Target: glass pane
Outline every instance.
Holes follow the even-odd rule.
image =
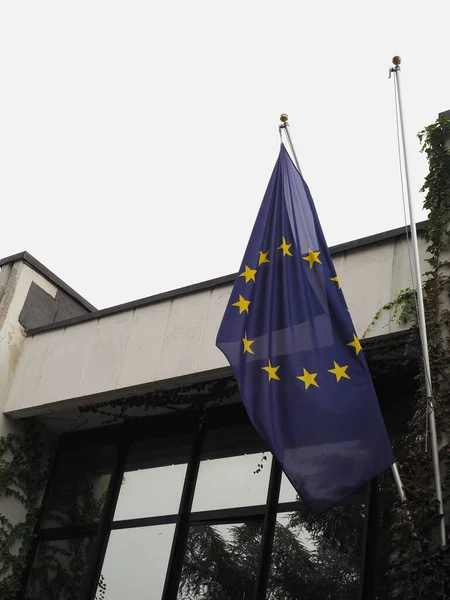
[[[27,587],[26,600],[78,600],[81,596],[82,588],[85,583],[85,579],[93,549],[95,538],[75,538],[77,539],[41,542],[38,547]]]
[[[282,476],[279,497],[279,503],[289,502],[293,502],[298,501],[298,495],[296,491],[284,473],[283,472]]]
[[[116,508],[114,520],[118,520],[174,514],[178,513],[179,507],[187,466],[187,462],[191,444],[189,437],[184,440],[171,438],[171,443],[167,445],[167,439],[162,442],[154,439],[146,440],[136,443],[131,446]]]
[[[299,495],[292,485],[289,480],[283,472],[281,481],[279,497],[279,503],[296,502],[300,501]],[[366,483],[361,488],[355,491],[352,495],[352,500],[355,504],[360,503],[366,496]],[[390,474],[390,470],[386,472],[389,478]]]
[[[194,496],[192,511],[202,511],[247,506],[262,505],[266,503],[272,456],[268,453],[251,454],[201,461]]]
[[[104,447],[92,447],[64,452],[59,459],[58,466],[46,506],[43,527],[53,527],[96,522],[100,519],[110,479],[111,472],[117,456],[117,450],[115,446],[106,446]]]
[[[125,472],[115,513],[114,520],[137,518],[149,516],[158,516],[178,513],[179,506],[187,465],[171,465],[164,467]]]
[[[365,510],[364,505],[350,505],[337,507],[326,512],[321,517],[315,518],[305,507],[296,512],[278,514],[275,534],[267,599],[274,600],[281,598],[307,598],[313,600],[331,597],[335,600],[357,600],[359,596],[360,576]]]
[[[112,531],[110,537],[102,569],[101,576],[97,592],[97,600],[118,600],[148,598],[154,600],[160,600],[163,590],[175,526],[175,524],[125,529]]]
[[[262,522],[258,521],[232,525],[218,525],[194,526],[190,529],[178,596],[178,600],[217,600],[221,599],[244,600],[252,600],[260,554],[260,548],[262,533]]]

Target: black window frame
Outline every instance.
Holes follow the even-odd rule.
[[[249,423],[242,404],[238,404],[206,410],[201,406],[196,409],[187,409],[174,414],[139,419],[99,429],[63,434],[60,439],[45,493],[23,582],[22,599],[26,599],[26,588],[39,542],[80,537],[96,537],[92,563],[89,567],[81,600],[94,600],[111,532],[120,529],[174,523],[175,529],[162,596],[162,600],[176,600],[180,581],[189,529],[193,525],[210,525],[227,524],[252,520],[262,520],[263,526],[260,557],[253,600],[265,600],[270,572],[270,565],[276,522],[278,513],[298,510],[301,505],[299,501],[279,503],[282,470],[278,462],[273,458],[270,473],[266,503],[261,505],[191,512],[198,472],[204,453],[205,428],[226,427],[238,427],[241,422],[248,428],[248,445],[233,446],[224,454],[224,445],[221,456],[235,456],[245,453],[249,447],[254,451],[266,451],[265,446]],[[113,519],[130,448],[133,442],[147,439],[156,432],[161,437],[175,432],[180,433],[193,432],[191,448],[178,513],[169,515],[128,519],[117,521]],[[117,444],[118,449],[116,462],[112,470],[100,522],[72,526],[48,528],[42,527],[45,511],[45,505],[59,461],[65,449],[90,446],[94,449],[99,446],[112,443]],[[342,503],[365,503],[366,507],[359,600],[375,600],[376,593],[378,533],[380,506],[380,494],[376,478],[368,485],[365,493],[354,495]]]

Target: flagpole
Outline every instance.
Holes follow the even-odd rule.
[[[289,118],[287,114],[283,113],[280,117],[280,120],[283,124],[279,126],[280,134],[283,128],[286,136],[292,155],[294,162],[300,174],[302,175],[299,163],[290,135],[288,128],[289,127],[288,118]],[[395,462],[391,467],[392,472],[394,480],[396,484],[399,495],[402,502],[406,501],[406,496],[399,472]]]
[[[289,118],[287,114],[283,113],[280,117],[280,120],[283,124],[279,126],[280,134],[281,136],[281,130],[284,129],[286,136],[292,155],[295,164],[301,176],[302,172],[300,166],[290,135],[288,127],[289,127],[288,118]]]
[[[427,400],[431,439],[432,458],[439,515],[441,516],[440,529],[441,547],[446,546],[446,534],[443,499],[439,458],[439,453],[432,386],[427,337],[426,322],[422,289],[422,277],[421,273],[415,217],[410,194],[410,180],[404,131],[403,115],[399,76],[401,59],[398,55],[392,58],[393,66],[389,72],[393,74],[397,101],[396,109],[398,113],[401,144],[403,157],[403,164],[406,194],[409,209],[410,223],[410,233],[412,242],[414,271],[415,278],[414,285],[416,290],[419,318],[419,329],[421,341],[425,380],[425,388]]]

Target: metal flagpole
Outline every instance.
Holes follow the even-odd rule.
[[[426,324],[422,286],[422,277],[420,267],[416,225],[410,193],[410,181],[404,132],[402,104],[400,90],[400,80],[399,76],[401,59],[398,55],[392,59],[394,67],[389,70],[393,75],[397,101],[396,109],[398,112],[401,143],[406,194],[409,209],[410,223],[410,230],[413,252],[414,273],[415,277],[414,285],[416,290],[419,318],[419,327],[422,349],[425,380],[425,386],[428,408],[431,438],[432,458],[439,513],[441,515],[440,528],[441,547],[446,546],[446,534],[439,456],[435,415],[428,348]]]
[[[284,129],[289,146],[292,153],[293,159],[296,166],[301,175],[302,174],[298,160],[292,142],[289,132],[288,127],[288,115],[284,113],[280,116],[280,120],[283,124],[279,126],[280,134],[282,129]],[[403,502],[406,500],[406,496],[396,462],[391,467],[393,475],[401,501]]]
[[[299,163],[295,150],[293,146],[288,128],[289,127],[288,118],[287,114],[283,113],[280,117],[280,120],[283,124],[279,126],[281,134],[281,129],[284,129],[289,146],[296,166],[300,174],[302,175],[301,169]]]

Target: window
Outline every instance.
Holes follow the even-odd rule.
[[[168,447],[167,440],[162,440],[158,437],[142,440],[131,444],[127,457],[114,516],[115,521],[167,515],[178,513],[182,490],[186,473],[191,443],[191,436],[181,438],[172,438],[172,443],[176,446],[177,453],[173,455],[173,448]]]
[[[220,524],[194,525],[190,527],[186,546],[177,598],[179,600],[210,600],[214,598],[229,598],[252,599],[255,589],[262,536],[263,521],[261,520],[229,524]]]
[[[266,501],[272,455],[268,455],[268,460],[263,469],[258,472],[258,465],[262,459],[261,453],[252,453],[238,456],[201,460],[197,478],[192,508],[193,512],[249,506],[264,505]]]
[[[99,430],[66,435],[61,441],[56,468],[49,488],[27,585],[27,600],[113,600],[150,597],[154,600],[284,600],[292,598],[360,600],[363,581],[362,558],[370,544],[377,544],[377,532],[366,532],[367,515],[370,510],[369,496],[364,489],[321,518],[315,520],[299,500],[295,491],[249,423],[242,405],[210,408],[200,419],[196,411],[190,410]]]
[[[46,503],[43,522],[42,526],[46,528],[78,525],[98,522],[103,509],[112,470],[117,458],[118,447],[114,445],[107,445],[102,447],[70,447],[62,451],[58,458],[58,462],[49,496]]]
[[[175,524],[169,524],[113,530],[110,535],[106,552],[102,567],[100,580],[96,596],[100,599],[102,593],[106,600],[117,600],[147,598],[161,598],[175,528]]]
[[[86,584],[86,576],[93,553],[95,540],[94,536],[77,538],[46,541],[42,540],[39,544],[35,555],[27,588],[27,600],[40,600],[54,598],[61,600],[74,600],[83,596],[83,588]]]
[[[273,545],[271,568],[268,586],[267,598],[271,600],[286,598],[293,594],[301,598],[306,591],[310,598],[333,598],[333,600],[355,600],[359,599],[361,558],[363,545],[365,514],[365,505],[357,503],[337,507],[329,511],[319,518],[314,519],[306,509],[295,511],[278,513]]]

